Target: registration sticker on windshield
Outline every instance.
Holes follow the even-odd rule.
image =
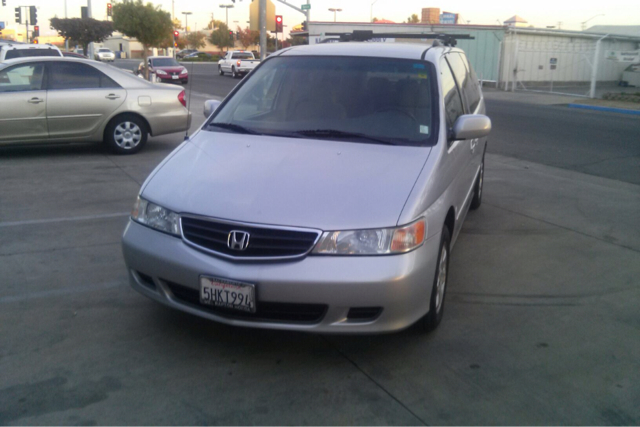
[[[424,125],[420,125],[420,133],[423,134],[429,134],[429,126]]]

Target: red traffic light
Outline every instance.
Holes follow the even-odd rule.
[[[283,18],[281,17],[283,16],[276,16],[276,22],[281,23]]]
[[[283,32],[283,17],[280,15],[276,15],[275,18],[276,21],[275,22],[276,26],[275,31],[280,33]]]
[[[179,38],[179,33],[178,31],[174,31],[174,36],[175,38]]]

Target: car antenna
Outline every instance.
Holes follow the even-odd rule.
[[[187,111],[188,109],[187,118],[187,128],[185,132],[185,136],[184,139],[185,141],[189,139],[189,120],[190,108],[191,94],[192,90],[191,90],[193,78],[193,73],[194,61],[192,61],[191,64],[191,68],[189,71],[189,77],[187,101]]]

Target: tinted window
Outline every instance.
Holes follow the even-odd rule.
[[[112,51],[109,49],[105,49],[101,48],[100,50],[99,48],[99,52],[102,52],[109,53]]]
[[[119,88],[118,84],[98,70],[86,64],[67,62],[54,62],[50,68],[50,74],[49,89],[55,90],[74,89],[109,88]]]
[[[38,49],[14,49],[6,51],[5,59],[19,58],[24,57],[47,57],[54,56],[58,57],[62,55],[57,50],[53,49]]]
[[[447,128],[451,129],[457,118],[464,113],[462,100],[452,73],[447,61],[441,59],[442,87],[443,92],[446,116]]]
[[[41,90],[44,76],[44,65],[39,63],[31,63],[24,65],[19,65],[6,69],[0,71],[0,92],[13,92],[26,91]]]
[[[470,82],[465,90],[465,94],[470,105],[470,111],[474,112],[477,107],[479,103],[481,98],[480,85],[475,72],[468,61],[464,54],[459,54],[462,60],[468,71],[470,79]]]
[[[473,81],[468,70],[468,65],[465,65],[466,59],[464,62],[462,56],[457,53],[452,53],[446,56],[455,76],[458,84],[466,100],[469,112],[474,112],[480,100],[479,89]]]
[[[300,57],[274,57],[255,70],[234,96],[216,113],[213,122],[239,125],[262,134],[362,142],[386,142],[410,145],[435,145],[437,116],[437,88],[433,77],[434,69],[431,64],[420,61],[380,58],[348,57]],[[219,130],[214,126],[209,126],[209,130]],[[385,141],[372,141],[374,137]]]
[[[232,59],[254,59],[253,54],[251,53],[235,53],[232,55]]]
[[[152,59],[151,63],[153,67],[160,67],[175,66],[179,66],[179,64],[172,58],[160,58],[158,59]]]

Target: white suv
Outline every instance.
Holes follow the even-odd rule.
[[[10,42],[8,43],[0,43],[0,62],[15,58],[42,56],[63,56],[60,50],[56,46],[51,45],[28,44],[17,42]]]

